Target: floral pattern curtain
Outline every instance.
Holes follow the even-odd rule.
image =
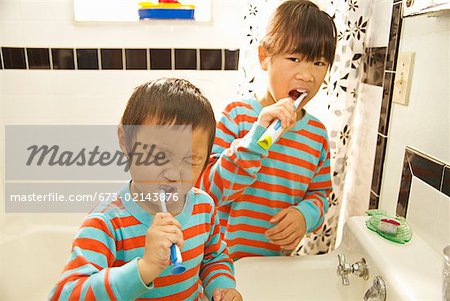
[[[329,1],[319,0],[314,2],[334,19],[338,33],[338,42],[336,52],[335,61],[322,86],[321,91],[317,94],[316,98],[326,102],[327,113],[322,116],[315,114],[327,127],[330,140],[333,190],[329,199],[330,207],[321,229],[315,233],[310,233],[302,240],[297,253],[298,255],[327,253],[333,249],[338,235],[342,231],[343,221],[340,217],[347,216],[346,211],[351,205],[351,201],[346,198],[346,192],[351,184],[345,182],[349,163],[352,157],[351,144],[353,129],[353,122],[359,86],[361,82],[361,71],[364,52],[367,27],[370,10],[371,0],[339,0]],[[262,37],[270,15],[279,3],[284,2],[279,0],[248,0],[244,21],[245,30],[244,43],[240,51],[240,70],[243,78],[237,92],[242,98],[257,91],[261,73],[257,55],[257,48]]]

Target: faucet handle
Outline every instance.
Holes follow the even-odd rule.
[[[348,275],[353,273],[354,274],[359,277],[363,278],[364,280],[368,280],[369,276],[369,269],[367,264],[364,258],[362,258],[354,264],[350,264],[346,262],[346,259],[344,254],[338,254],[338,260],[339,262],[337,268],[337,276],[341,276],[343,285],[347,286],[350,284],[349,280]]]
[[[338,254],[338,258],[339,262],[337,269],[337,273],[340,277],[341,275],[342,283],[345,287],[346,286],[350,285],[350,280],[349,282],[348,274],[351,273],[351,266],[347,263],[346,262],[345,255],[343,254]]]
[[[351,285],[350,284],[350,282],[348,276],[348,275],[341,275],[342,283],[342,285],[347,286]]]
[[[361,258],[358,262],[354,263],[351,267],[352,271],[352,273],[358,276],[358,277],[362,277],[364,280],[368,280],[369,278],[369,269],[367,264],[364,258]]]

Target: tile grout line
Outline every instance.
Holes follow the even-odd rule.
[[[122,70],[126,70],[126,49],[124,48],[121,49],[122,59]]]
[[[25,65],[25,70],[30,70],[29,67],[28,53],[27,49],[29,49],[25,47],[24,49],[25,61],[26,67]]]
[[[103,67],[101,63],[101,52],[99,48],[96,49],[97,53],[97,56],[98,70],[103,70]]]
[[[425,153],[411,147],[407,146],[406,147],[407,149],[425,159],[429,161],[431,161],[439,165],[443,165],[445,166],[446,164],[440,160],[429,155]]]
[[[372,193],[377,197],[378,197],[380,196],[371,189],[370,192],[371,190],[371,194]]]
[[[175,49],[173,48],[171,48],[171,70],[175,70]]]
[[[200,60],[200,49],[198,48],[194,49],[196,50],[196,69],[197,71],[200,70],[200,65],[201,67]]]
[[[74,61],[74,70],[79,70],[78,68],[77,53],[76,48],[72,48],[73,55]]]
[[[5,69],[5,65],[3,59],[2,48],[4,47],[0,47],[0,59],[2,67],[2,71],[3,70]]]
[[[221,69],[219,70],[223,70],[221,71],[225,70],[225,50],[223,47],[221,50],[221,60],[222,58],[221,65]]]
[[[53,58],[51,48],[48,48],[49,57],[50,69],[50,70],[54,70],[53,67]]]
[[[443,192],[444,177],[445,171],[445,166],[447,165],[444,165],[442,169],[441,179],[440,183],[440,187],[439,191]]]

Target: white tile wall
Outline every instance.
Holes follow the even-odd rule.
[[[82,123],[97,124],[116,124],[120,118],[126,103],[135,86],[150,80],[161,77],[175,77],[186,78],[199,87],[211,102],[217,115],[234,95],[240,74],[236,71],[186,71],[182,70],[154,71],[105,71],[93,71],[89,70],[69,71],[63,70],[39,71],[3,70],[0,95],[5,105],[1,113],[6,123],[53,123],[76,124]]]
[[[4,150],[4,136],[3,125],[8,124],[117,124],[134,87],[146,81],[160,77],[177,77],[186,78],[199,87],[210,101],[217,115],[235,94],[237,84],[240,78],[238,71],[128,71],[121,71],[13,70],[0,70],[0,147]],[[212,21],[205,23],[195,23],[187,21],[152,21],[134,24],[124,23],[77,23],[73,21],[73,2],[69,0],[0,0],[0,46],[21,47],[68,47],[73,48],[92,47],[96,48],[107,47],[130,48],[134,47],[153,48],[226,48],[238,49],[241,44],[241,24],[245,2],[236,0],[212,0]],[[56,225],[79,226],[83,214],[14,214],[4,215],[4,175],[0,172],[0,233],[20,231],[32,224],[46,223]],[[4,170],[4,152],[0,151],[0,170]]]
[[[450,15],[443,15],[438,17],[417,16],[403,19],[402,31],[400,41],[399,52],[415,52],[415,60],[413,66],[409,102],[407,106],[393,103],[391,110],[388,141],[380,202],[382,208],[393,214],[395,213],[403,163],[405,147],[409,146],[446,163],[450,163],[450,95],[449,91],[450,73],[449,57],[450,49]]]
[[[376,148],[378,127],[378,120],[381,107],[382,87],[366,84],[361,84],[358,94],[358,101],[355,110],[355,117],[351,135],[353,140],[351,146],[351,159],[348,172],[349,178],[347,178],[349,184],[346,184],[347,196],[352,202],[352,207],[348,209],[351,215],[362,215],[368,209],[373,169]]]
[[[183,20],[165,21],[157,20],[133,23],[123,22],[111,23],[75,22],[73,16],[73,2],[68,0],[56,1],[8,1],[1,0],[0,5],[0,45],[5,46],[60,47],[145,47],[155,48],[159,47],[180,48],[186,47],[191,48],[239,48],[241,40],[242,23],[245,6],[245,2],[236,0],[212,0],[212,21],[204,23]]]
[[[390,27],[393,1],[391,0],[376,0],[372,2],[371,10],[371,14],[369,19],[367,35],[368,35],[368,38],[366,47],[387,47],[389,38]]]
[[[449,225],[450,217],[450,198],[416,177],[413,177],[410,193],[408,206],[407,219],[414,231],[418,233],[437,253],[441,254],[444,247],[450,243],[450,229]]]

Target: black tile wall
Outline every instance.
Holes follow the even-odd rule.
[[[444,171],[443,179],[442,184],[441,191],[445,194],[450,197],[450,166],[446,165]]]
[[[396,210],[397,214],[401,216],[406,217],[409,198],[411,184],[412,178],[412,173],[410,165],[410,157],[413,155],[409,149],[406,149],[404,157],[402,173],[399,194],[397,204],[397,208]]]
[[[201,49],[200,52],[200,69],[203,70],[221,70],[222,68],[222,50],[218,49]]]
[[[193,70],[197,69],[197,50],[195,49],[175,49],[175,69],[178,69]]]
[[[78,49],[76,50],[77,56],[77,63],[78,69],[83,70],[95,70],[99,69],[98,60],[98,49]]]
[[[47,48],[27,48],[26,50],[28,59],[28,63],[29,69],[50,69],[50,62],[49,49]]]
[[[411,148],[407,147],[405,152],[401,182],[397,205],[397,214],[406,218],[412,177],[416,177],[428,184],[437,190],[449,196],[450,196],[449,186],[450,188],[450,173],[449,166],[438,160],[430,158],[430,157]]]
[[[225,52],[225,70],[238,70],[239,54],[239,50],[230,50],[226,49]]]
[[[150,68],[154,70],[168,70],[172,69],[172,50],[170,49],[150,49]]]
[[[144,70],[148,69],[147,66],[147,49],[126,49],[125,54],[126,52],[126,69],[131,70]]]
[[[219,49],[127,49],[99,49],[43,48],[1,47],[0,56],[0,69],[60,69],[73,70],[77,69],[84,70],[149,70],[170,70],[175,69],[198,70],[238,70],[239,50]]]
[[[24,48],[10,47],[2,47],[2,51],[4,66],[5,69],[26,69],[25,51]]]
[[[67,49],[53,48],[55,49],[51,49],[52,57],[53,69],[69,69],[67,70],[75,69],[74,58],[74,50],[72,49]]]
[[[402,2],[393,5],[392,13],[390,30],[388,46],[386,57],[386,70],[394,71],[396,67],[397,56],[400,37],[402,21]]]
[[[101,49],[101,63],[102,69],[107,70],[122,70],[123,68],[123,62],[122,49]]]
[[[413,176],[417,177],[431,186],[440,191],[441,186],[441,182],[445,164],[436,161],[429,158],[425,155],[415,152],[411,152],[410,163],[412,170]]]
[[[371,191],[370,194],[369,210],[370,209],[374,209],[378,208],[379,202],[379,198],[375,193]]]
[[[383,87],[383,92],[379,119],[377,145],[372,181],[371,188],[377,197],[370,197],[370,206],[377,206],[370,209],[378,208],[379,194],[381,190],[383,175],[383,169],[388,136],[390,112],[392,104],[392,98],[395,74],[395,70],[402,23],[402,5],[401,1],[395,2],[392,6],[392,13],[389,36],[388,47],[365,48],[366,55],[363,64],[363,71],[362,82]],[[399,199],[407,199],[409,196],[409,190],[405,190],[403,186],[400,190]],[[407,205],[402,202],[398,202],[398,211],[406,214]],[[409,176],[405,173],[405,180]]]
[[[370,84],[378,86],[382,86],[383,82],[384,69],[386,53],[386,47],[375,47],[366,49],[366,54],[365,59],[363,63],[363,73],[364,71],[363,80],[364,83]]]
[[[384,161],[385,157],[386,145],[387,138],[379,134],[377,136],[377,144],[376,149],[374,166],[371,186],[371,190],[377,194],[378,195],[380,195],[381,187],[381,180],[383,172]]]
[[[388,127],[390,112],[392,101],[392,95],[394,84],[394,80],[395,74],[391,72],[385,72],[383,82],[383,94],[382,98],[380,115],[378,132],[386,136],[388,133]]]

